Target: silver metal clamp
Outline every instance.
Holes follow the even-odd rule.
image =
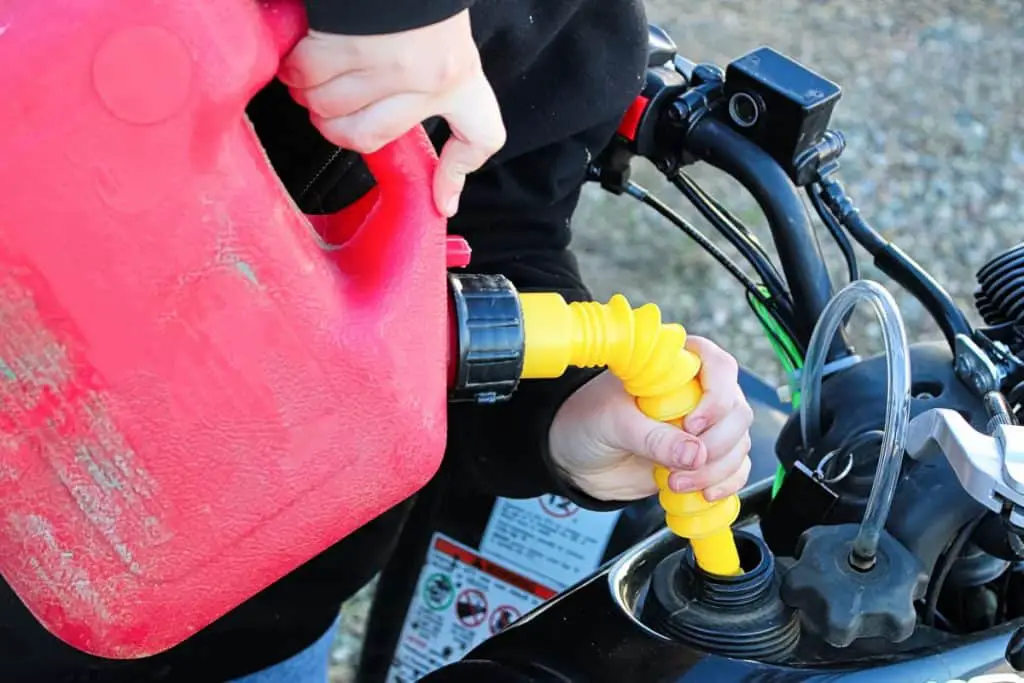
[[[1024,529],[1024,427],[1010,424],[995,424],[992,436],[982,433],[973,428],[960,413],[947,409],[934,409],[922,413],[910,422],[906,446],[910,458],[921,461],[941,455],[948,461],[965,491],[978,502],[994,512],[1001,513],[1008,504],[1010,508],[1009,522],[1015,527]]]

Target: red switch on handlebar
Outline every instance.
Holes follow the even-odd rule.
[[[650,102],[648,98],[642,95],[638,95],[634,100],[622,119],[616,132],[630,142],[635,142],[640,123],[647,108]]]

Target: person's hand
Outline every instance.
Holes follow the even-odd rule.
[[[363,154],[373,153],[427,119],[441,115],[448,123],[453,134],[441,152],[438,171],[434,183],[434,194],[439,212],[450,217],[457,211],[459,198],[467,175],[479,168],[505,144],[506,133],[493,90],[485,77],[472,33],[467,9],[436,24],[399,33],[383,35],[337,35],[311,31],[283,61],[277,77],[288,86],[294,99],[309,110],[312,122],[326,139],[341,147]]]
[[[738,384],[738,366],[733,357],[707,339],[689,336],[686,347],[702,359],[700,379],[704,392],[701,402],[683,421],[683,429],[648,418],[638,408],[619,380],[608,372],[603,373],[580,388],[562,405],[551,427],[549,441],[553,461],[580,490],[599,500],[626,501],[647,497],[657,492],[652,469],[658,463],[673,471],[668,482],[675,492],[702,491],[708,501],[722,499],[739,491],[747,481],[751,466],[749,455],[751,444],[749,430],[754,415]]]

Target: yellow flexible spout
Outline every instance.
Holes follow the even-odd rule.
[[[660,309],[651,303],[634,310],[623,295],[614,295],[607,304],[592,302],[566,302],[558,293],[520,293],[525,338],[524,379],[560,377],[569,367],[605,367],[623,382],[627,392],[636,397],[638,408],[652,418],[680,426],[684,417],[696,407],[703,394],[699,381],[700,359],[685,348],[686,332],[680,324],[662,324]],[[668,485],[669,470],[656,465],[654,473],[659,491],[659,500],[666,513],[666,525],[677,535],[690,540],[697,563],[705,571],[719,575],[739,575],[742,571],[731,527],[739,512],[738,496],[709,503],[701,492],[679,493],[671,491]]]

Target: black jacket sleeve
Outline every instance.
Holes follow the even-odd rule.
[[[321,32],[354,35],[373,35],[394,33],[430,25],[448,18],[469,7],[473,0],[382,0],[378,1],[356,0],[305,0],[310,28]]]
[[[470,271],[505,274],[520,291],[557,291],[570,301],[591,299],[570,249],[570,225],[591,160],[608,144],[628,106],[641,87],[646,58],[646,21],[639,3],[605,0],[575,4],[575,11],[556,16],[567,4],[529,1],[536,25],[561,25],[561,30],[542,45],[530,45],[535,54],[522,47],[529,39],[530,22],[507,22],[504,34],[482,43],[483,64],[501,105],[510,142],[486,167],[469,178],[459,210],[449,225],[450,232],[463,235],[474,249]],[[621,504],[596,500],[573,488],[551,461],[547,437],[553,418],[565,399],[598,372],[572,369],[560,379],[524,381],[509,401],[495,405],[453,405],[449,414],[449,457],[471,476],[477,487],[506,497],[528,497],[556,491],[589,509],[613,509]],[[510,64],[500,56],[511,46],[518,54],[529,54],[529,61]]]

